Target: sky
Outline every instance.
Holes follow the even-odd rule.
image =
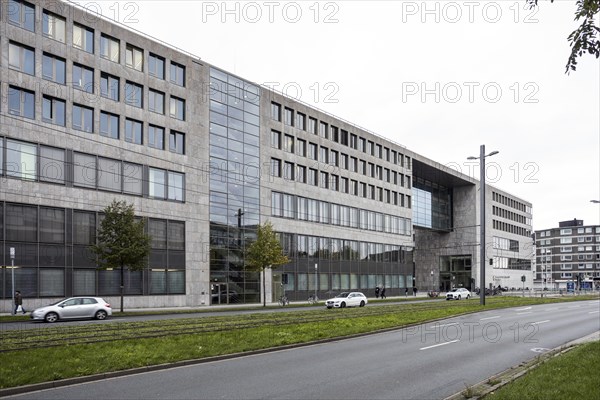
[[[479,156],[480,144],[500,153],[486,159],[486,182],[532,203],[533,230],[557,227],[560,220],[583,219],[586,225],[600,224],[600,205],[589,202],[600,198],[600,62],[591,55],[579,59],[577,71],[565,75],[565,67],[570,51],[567,36],[579,25],[574,20],[575,0],[541,1],[537,9],[528,9],[525,0],[475,1],[198,1],[117,1],[78,1],[89,10],[200,57],[204,61],[250,81],[268,86],[402,145],[419,154],[479,179],[478,161],[467,161],[468,156]]]

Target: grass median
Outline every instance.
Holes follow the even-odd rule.
[[[0,332],[0,388],[5,388],[101,373],[236,353],[308,342],[401,327],[456,315],[497,308],[599,298],[579,296],[575,298],[550,299],[506,297],[488,299],[485,307],[481,307],[477,299],[458,302],[431,302],[350,309],[327,310],[323,308],[282,313],[257,314],[194,318],[190,317],[172,320],[136,322],[115,322],[111,324],[63,325],[59,327],[42,324],[36,329]],[[42,348],[28,348],[27,344],[44,343]],[[93,343],[73,344],[96,338],[103,340]]]

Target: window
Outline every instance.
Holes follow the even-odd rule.
[[[175,63],[171,61],[170,70],[170,82],[183,87],[185,86],[185,67],[179,64]]]
[[[320,122],[319,127],[319,135],[324,138],[328,138],[328,126],[326,123],[322,122]]]
[[[308,182],[310,185],[317,186],[318,184],[318,171],[315,169],[309,168]]]
[[[34,32],[35,30],[35,6],[31,4],[24,1],[16,0],[9,0],[8,5],[8,16],[9,22],[22,28]]]
[[[184,199],[184,174],[168,171],[168,200],[181,201],[181,203]]]
[[[166,190],[166,171],[164,170],[153,168],[149,168],[149,196],[153,198],[157,198],[164,199]]]
[[[317,121],[315,118],[309,117],[309,119],[308,132],[312,134],[317,134]]]
[[[294,137],[286,134],[284,138],[284,150],[291,153],[294,153]]]
[[[42,61],[42,75],[44,79],[58,83],[64,85],[66,81],[66,60],[48,53],[44,53]]]
[[[61,126],[65,126],[65,101],[57,98],[48,96],[44,96],[42,104],[42,121]]]
[[[290,126],[294,126],[294,110],[293,110],[286,107],[284,109],[284,122],[285,124]]]
[[[297,139],[296,148],[297,155],[300,156],[306,157],[306,141],[302,139]]]
[[[9,67],[30,75],[35,75],[35,54],[34,49],[14,42],[9,42]]]
[[[9,114],[15,115],[22,116],[26,118],[35,119],[35,94],[34,92],[19,88],[14,86],[9,86],[8,97]]]
[[[330,136],[331,140],[337,143],[339,140],[338,128],[334,126],[330,126]]]
[[[298,165],[297,168],[296,181],[302,183],[306,183],[306,167],[304,166]]]
[[[94,53],[94,30],[92,29],[76,23],[73,23],[73,47],[75,47],[89,53]]]
[[[44,9],[42,17],[43,35],[48,37],[61,42],[65,43],[66,22],[64,18],[50,12]]]
[[[35,180],[37,176],[37,146],[33,144],[7,139],[6,142],[6,175],[12,177],[28,180]]]
[[[309,143],[308,154],[308,158],[314,160],[318,160],[318,147],[317,145],[313,143]]]
[[[121,192],[121,183],[122,179],[121,168],[121,162],[117,160],[100,157],[98,159],[97,171],[98,187],[99,189],[117,192]]]
[[[271,136],[271,147],[278,149],[282,148],[281,147],[281,133],[277,131],[273,130],[272,129]]]
[[[337,175],[331,174],[330,177],[330,189],[336,191],[340,190],[339,189],[339,178]]]
[[[281,105],[277,103],[273,102],[271,104],[271,115],[273,120],[277,121],[281,121]]]
[[[333,166],[338,166],[338,153],[337,151],[331,150],[330,153],[329,164]]]
[[[164,114],[164,100],[165,94],[161,92],[150,89],[149,92],[149,101],[148,99],[149,104],[148,106],[149,110],[160,114]]]
[[[127,118],[125,122],[125,141],[130,142],[137,144],[143,144],[142,122]]]
[[[184,133],[179,132],[171,130],[169,137],[169,151],[179,154],[185,154],[184,149],[185,151],[185,137]]]
[[[72,72],[73,86],[74,87],[89,93],[94,93],[94,69],[90,68],[74,63]]]
[[[132,82],[126,80],[125,89],[125,97],[124,101],[128,104],[139,108],[143,108],[143,100],[142,96],[143,88],[142,86]]]
[[[40,146],[40,181],[64,184],[65,158],[65,150],[46,146]]]
[[[143,178],[142,174],[143,170],[142,165],[124,162],[123,165],[123,192],[125,193],[137,195],[142,195],[142,188]]]
[[[126,66],[134,69],[139,71],[143,71],[143,50],[140,49],[130,44],[126,44]]]
[[[321,147],[320,150],[320,161],[324,163],[328,163],[329,161],[329,155],[328,148],[324,147]]]
[[[170,116],[180,120],[185,120],[185,100],[172,96],[170,98]]]
[[[100,86],[101,92],[101,96],[111,99],[118,102],[120,97],[119,92],[120,82],[118,77],[109,74],[102,71],[101,76]]]
[[[271,160],[271,176],[278,177],[282,176],[281,175],[281,160],[273,158]]]
[[[74,153],[74,185],[79,186],[92,188],[96,188],[96,157],[91,155],[84,154],[78,153]]]
[[[100,117],[100,135],[116,139],[119,139],[119,116],[102,111],[101,110]]]
[[[101,57],[108,59],[119,64],[120,60],[120,50],[119,48],[120,44],[119,40],[103,34],[102,33],[100,43],[100,53]]]
[[[288,162],[284,162],[284,166],[283,175],[284,179],[292,181],[294,180],[294,163]]]
[[[320,187],[324,188],[328,188],[329,186],[329,182],[328,178],[329,174],[326,172],[321,171],[320,174]]]
[[[149,125],[148,130],[148,146],[162,150],[164,150],[164,128],[156,126]]]
[[[306,130],[306,115],[303,114],[298,112],[297,114],[296,123],[296,127],[301,130]]]
[[[76,104],[73,104],[72,126],[75,129],[91,133],[93,132],[93,122],[94,110],[91,108]]]
[[[165,75],[165,59],[161,57],[154,54],[150,53],[148,63],[148,71],[150,75],[155,77],[159,79],[164,79]]]

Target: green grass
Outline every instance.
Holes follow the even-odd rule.
[[[275,347],[392,328],[488,309],[589,299],[582,296],[575,298],[551,299],[507,297],[489,299],[483,309],[476,299],[458,302],[431,302],[337,310],[311,309],[286,313],[275,313],[193,318],[160,321],[130,322],[117,322],[109,326],[116,328],[112,335],[126,339],[89,344],[69,344],[69,338],[93,337],[109,327],[105,324],[52,326],[43,324],[37,329],[0,332],[0,349],[8,350],[0,353],[0,389],[60,379],[201,358]],[[144,332],[158,331],[176,328],[186,328],[191,325],[205,329],[208,325],[219,330],[190,334],[171,335],[158,338],[142,338]],[[66,340],[66,344],[57,347],[17,350],[19,340],[29,341],[48,339]]]
[[[486,396],[486,400],[508,400],[513,399],[517,400],[526,399],[530,400],[571,399],[600,400],[599,374],[598,369],[600,365],[600,342],[595,342],[581,345],[572,350],[546,361],[522,377],[496,391]]]

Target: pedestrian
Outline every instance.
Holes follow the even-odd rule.
[[[417,292],[418,290],[416,286],[414,287],[413,288],[413,293],[415,297],[417,296]]]
[[[385,286],[382,286],[381,291],[381,298],[384,299],[386,298],[385,292],[386,290]]]
[[[378,298],[379,298],[380,289],[379,286],[376,286],[375,291],[375,297]]]
[[[20,311],[22,311],[22,314],[26,314],[26,312],[23,306],[21,305],[23,304],[22,300],[22,296],[19,290],[15,291],[15,295],[14,299],[15,305],[14,313],[15,315]]]
[[[405,297],[409,296],[408,295],[408,289],[406,286],[405,291]]]

